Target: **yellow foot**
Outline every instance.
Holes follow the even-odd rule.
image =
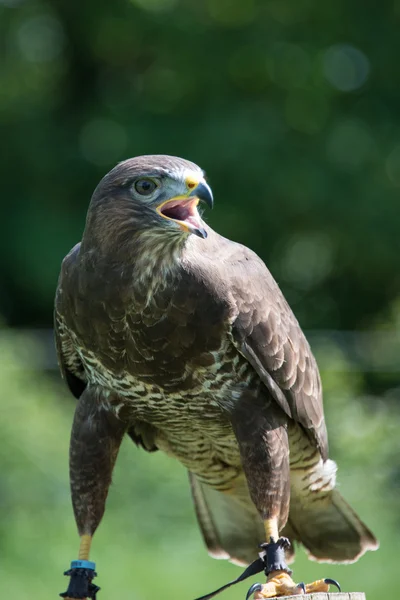
[[[262,585],[257,586],[254,596],[254,600],[262,600],[266,598],[274,598],[282,596],[300,595],[318,592],[328,592],[330,583],[338,586],[333,580],[327,579],[319,580],[305,585],[304,583],[296,584],[292,579],[289,574],[284,571],[274,571],[268,575],[267,583]]]

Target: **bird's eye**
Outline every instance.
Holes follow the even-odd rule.
[[[157,183],[153,180],[148,178],[139,178],[134,184],[134,188],[137,193],[143,196],[148,196],[152,194],[157,187]]]

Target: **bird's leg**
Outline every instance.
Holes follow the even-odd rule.
[[[78,557],[79,560],[89,560],[90,549],[92,540],[92,536],[88,534],[84,534],[82,535],[81,536]]]
[[[290,493],[289,448],[287,430],[287,415],[276,405],[270,402],[268,398],[252,396],[246,391],[236,405],[231,415],[231,422],[240,447],[241,458],[251,497],[264,522],[267,543],[263,544],[261,554],[267,579],[266,584],[253,584],[248,593],[248,597],[255,592],[255,600],[308,593],[310,591],[328,591],[329,585],[334,580],[321,580],[308,585],[302,583],[296,584],[291,577],[292,572],[286,564],[285,551],[290,545],[289,539],[279,536],[279,531],[286,523],[289,511]]]
[[[122,439],[127,426],[115,416],[103,398],[101,390],[88,388],[82,395],[77,404],[72,428],[70,448],[70,473],[72,502],[80,539],[78,560],[72,561],[70,570],[65,573],[70,579],[68,590],[60,596],[69,599],[95,598],[99,588],[91,582],[95,576],[95,564],[89,560],[92,537],[98,526],[104,513],[106,500],[114,466]]]
[[[255,589],[251,589],[255,592],[254,598],[258,599],[292,595],[305,593],[303,584],[298,584],[294,583],[291,577],[292,572],[286,564],[285,555],[285,549],[291,546],[288,539],[279,536],[277,519],[271,518],[264,521],[265,534],[269,542],[262,544],[263,553],[262,556],[265,567],[264,571],[267,576],[267,583],[263,585],[259,584]]]

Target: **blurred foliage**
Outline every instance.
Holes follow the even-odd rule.
[[[383,543],[380,552],[366,556],[352,568],[312,564],[300,553],[295,572],[304,581],[319,576],[337,577],[346,589],[367,589],[369,600],[394,596],[400,522],[398,515],[400,475],[398,429],[400,424],[399,405],[400,288],[399,253],[400,123],[400,73],[396,62],[400,16],[400,0],[383,0],[376,4],[338,0],[291,2],[287,0],[131,0],[67,2],[52,0],[0,0],[0,131],[5,153],[0,164],[2,224],[0,240],[0,312],[9,326],[51,327],[53,297],[61,259],[81,237],[89,198],[99,179],[119,160],[144,153],[171,153],[196,161],[207,171],[216,199],[216,210],[205,217],[218,232],[252,247],[269,265],[304,328],[323,331],[313,345],[322,368],[332,455],[339,461],[343,492],[365,518]],[[52,598],[67,585],[61,574],[75,554],[77,542],[70,504],[67,474],[67,447],[74,403],[57,379],[38,373],[43,349],[36,340],[5,331],[1,334],[0,505],[0,591],[17,599]],[[196,526],[184,470],[164,456],[148,456],[127,442],[121,451],[107,513],[93,546],[105,598],[127,595],[142,600],[156,596],[186,600],[209,591],[237,575],[236,567],[207,558]],[[343,334],[323,330],[361,330],[351,343]],[[229,599],[242,598],[246,585],[229,592]]]

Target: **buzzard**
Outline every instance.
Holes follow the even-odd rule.
[[[261,259],[253,251],[216,233],[202,219],[197,207],[201,201],[212,207],[214,197],[201,169],[191,162],[172,156],[152,155],[129,159],[113,168],[99,183],[90,202],[83,238],[63,260],[55,301],[55,334],[61,372],[73,395],[78,399],[72,429],[70,451],[70,474],[72,501],[80,539],[79,557],[71,564],[69,588],[63,597],[94,598],[99,588],[93,584],[95,564],[88,560],[92,537],[103,516],[112,473],[122,439],[126,435],[149,452],[160,450],[178,459],[188,471],[197,518],[210,555],[242,564],[264,566],[268,582],[256,587],[256,597],[261,598],[328,590],[329,579],[306,585],[293,583],[287,563],[292,555],[288,540],[303,543],[310,556],[319,561],[350,562],[378,546],[376,539],[335,488],[336,463],[329,459],[319,371],[307,340],[274,279]]]

